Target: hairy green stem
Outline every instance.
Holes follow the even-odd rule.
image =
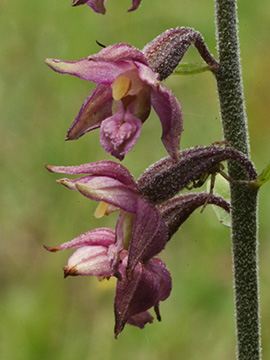
[[[261,349],[259,301],[258,258],[257,219],[257,191],[244,185],[231,184],[232,226],[231,232],[232,242],[235,306],[237,344],[237,360],[261,360]],[[217,39],[220,66],[215,75],[217,82],[224,138],[235,148],[249,156],[249,139],[243,92],[239,51],[237,7],[236,0],[215,0]],[[233,180],[246,179],[246,174],[235,162],[229,161],[229,175]]]

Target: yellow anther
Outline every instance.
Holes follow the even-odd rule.
[[[119,76],[114,82],[112,85],[112,91],[113,99],[115,100],[119,100],[123,98],[128,92],[131,86],[131,80],[128,78],[123,76]]]
[[[100,218],[104,216],[106,213],[106,209],[107,211],[108,204],[102,201],[98,204],[98,205],[95,211],[94,215],[96,218]]]

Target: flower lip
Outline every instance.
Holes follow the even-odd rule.
[[[112,274],[109,263],[108,258],[108,248],[101,246],[83,246],[78,249],[73,253],[69,259],[67,264],[64,268],[64,277],[81,275],[82,276],[111,276]]]
[[[112,116],[103,121],[101,125],[100,134],[100,142],[106,151],[110,153],[121,161],[123,159],[125,154],[130,151],[135,144],[141,132],[142,122],[131,113],[128,108],[125,112],[123,105],[119,111]]]

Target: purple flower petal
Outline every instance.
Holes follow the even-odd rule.
[[[122,331],[129,318],[146,311],[150,308],[158,303],[160,291],[160,284],[156,276],[145,268],[140,262],[134,270],[131,280],[124,276],[122,280],[117,282],[117,286],[115,300],[115,338]]]
[[[130,317],[127,321],[127,324],[139,327],[141,329],[143,329],[147,323],[153,323],[153,319],[154,319],[152,315],[147,311],[140,313]]]
[[[133,64],[134,61],[147,65],[147,61],[146,58],[142,52],[134,47],[128,44],[124,43],[121,43],[117,44],[106,47],[97,53],[98,54],[91,55],[87,58],[94,61],[107,61],[116,62],[125,60],[126,61],[130,60]],[[133,67],[134,69],[134,64]]]
[[[88,0],[86,4],[93,9],[96,13],[105,14],[106,12],[106,10],[104,6],[104,2],[107,0]]]
[[[128,111],[124,111],[123,106],[119,111],[112,116],[103,121],[101,125],[100,134],[100,141],[105,150],[120,160],[123,159],[125,154],[130,151],[135,144],[140,134],[142,122],[134,116]]]
[[[104,2],[107,0],[74,0],[72,4],[72,6],[83,5],[81,4],[86,4],[90,7],[97,13],[105,14],[106,10],[104,6]],[[132,7],[127,11],[132,11],[137,9],[140,4],[141,0],[133,0],[132,3]]]
[[[73,253],[69,259],[67,264],[64,268],[64,276],[66,277],[70,275],[73,276],[81,275],[82,276],[111,276],[112,274],[109,263],[107,254],[108,250],[106,247],[100,246],[85,246],[80,248]]]
[[[92,61],[87,58],[81,59],[75,62],[69,61],[63,61],[55,59],[49,59],[49,58],[45,60],[45,63],[55,71],[62,74],[66,74],[73,75],[85,80],[94,82],[100,84],[104,84],[111,85],[119,75],[124,72],[134,69],[134,66],[132,62],[124,61]]]
[[[86,164],[75,166],[53,166],[47,165],[46,168],[51,172],[68,174],[72,175],[81,174],[89,174],[99,176],[107,176],[115,179],[121,182],[122,184],[130,187],[136,189],[136,183],[133,177],[127,169],[122,165],[118,163],[111,161],[107,161],[102,161]]]
[[[73,0],[72,6],[75,6],[82,5],[88,2],[90,0]]]
[[[83,135],[87,132],[99,127],[100,127],[102,121],[112,115],[112,91],[111,86],[101,84],[97,86],[83,104],[79,112],[72,125],[68,131],[67,135],[66,140],[72,140],[77,139]]]
[[[113,244],[114,244],[115,236],[115,231],[111,229],[107,228],[99,228],[87,232],[68,242],[66,242],[56,247],[51,247],[45,246],[45,248],[49,251],[54,252],[67,249],[72,248],[79,246],[95,246],[99,245],[104,247],[108,247]]]
[[[167,240],[167,228],[164,221],[161,216],[160,212],[153,206],[143,199],[138,198],[135,218],[132,237],[129,248],[129,252],[128,263],[127,268],[131,273],[139,261],[145,262],[151,258],[155,255],[162,251],[166,244]]]
[[[72,190],[77,190],[76,184],[77,185],[78,183],[82,184],[86,184],[94,177],[89,175],[90,176],[86,176],[76,179],[72,179],[64,178],[56,180],[56,182],[63,185],[69,189]]]
[[[161,122],[163,131],[162,136],[162,141],[168,153],[173,159],[177,160],[179,155],[179,151],[180,137],[183,130],[183,122],[181,105],[173,95],[166,87],[161,84],[161,85],[152,92],[152,105],[159,117]]]
[[[141,0],[133,0],[132,2],[132,6],[126,11],[130,12],[136,10],[139,6],[141,2]]]
[[[138,62],[135,62],[135,63],[138,68],[138,74],[140,78],[143,82],[145,82],[152,87],[158,87],[160,83],[159,79],[158,78],[158,74],[153,71],[146,63],[146,65]]]
[[[88,177],[86,182],[81,181],[77,181],[75,186],[83,195],[95,201],[102,201],[120,208],[125,211],[132,213],[135,213],[136,209],[136,205],[138,197],[138,193],[131,189],[125,186],[117,180],[107,177],[97,177]]]
[[[169,296],[172,288],[172,281],[170,273],[169,273],[164,262],[158,258],[153,258],[147,263],[145,267],[151,272],[155,274],[158,278],[160,282],[160,293],[159,300],[162,301],[166,300]]]

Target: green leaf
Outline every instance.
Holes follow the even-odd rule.
[[[176,69],[174,73],[174,74],[179,75],[191,75],[201,73],[207,71],[211,71],[213,67],[209,66],[204,65],[206,64],[198,63],[181,63]]]
[[[259,187],[263,185],[270,180],[270,163],[261,173],[258,177],[253,183],[252,181],[252,186],[254,186]]]
[[[229,185],[227,180],[219,174],[217,174],[215,178],[214,193],[222,197],[229,202],[230,198]],[[212,205],[212,207],[218,219],[221,223],[222,224],[227,227],[231,227],[231,219],[230,214],[229,214],[223,209],[218,206],[214,205]],[[210,191],[210,180],[209,180],[207,186]]]

